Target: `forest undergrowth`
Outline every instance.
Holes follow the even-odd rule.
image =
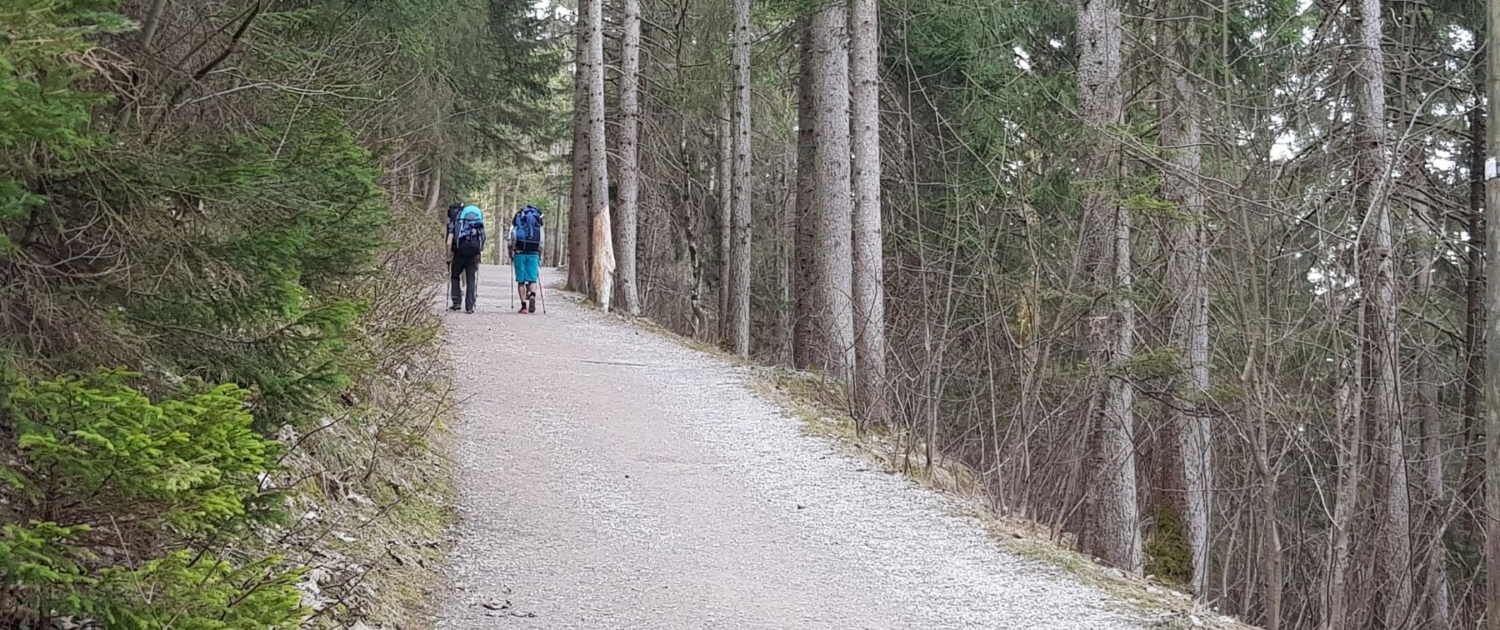
[[[130,630],[243,628],[426,627],[426,603],[447,545],[451,489],[443,453],[444,427],[453,405],[440,321],[433,312],[433,279],[443,275],[440,202],[476,185],[470,162],[517,150],[549,122],[544,102],[559,66],[548,38],[549,19],[524,2],[429,0],[385,3],[239,0],[175,3],[158,0],[17,0],[0,6],[0,559],[0,628],[99,628]]]

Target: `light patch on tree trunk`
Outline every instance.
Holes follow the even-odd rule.
[[[427,215],[435,214],[441,203],[441,194],[442,172],[441,166],[434,166],[432,174],[429,178],[425,211]]]
[[[613,281],[616,268],[612,247],[597,248],[592,259],[592,272],[591,283],[595,289],[592,299],[604,310],[608,311],[611,305]],[[600,212],[593,216],[593,238],[595,242],[610,242],[611,222],[608,212]]]

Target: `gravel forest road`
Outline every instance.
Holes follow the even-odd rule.
[[[452,586],[440,603],[438,627],[450,630],[527,628],[707,630],[711,629],[946,630],[952,629],[1123,630],[1137,627],[1128,617],[1109,609],[1104,594],[1071,581],[1058,571],[1008,554],[974,520],[954,514],[950,502],[898,475],[877,471],[823,439],[804,435],[797,420],[749,389],[747,370],[580,305],[576,295],[550,290],[549,314],[520,315],[506,309],[509,267],[485,266],[480,271],[480,308],[474,315],[447,313],[448,337],[461,400],[454,444],[461,519],[448,571]],[[544,269],[544,279],[561,280],[561,273]]]

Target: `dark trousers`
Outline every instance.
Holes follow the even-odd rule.
[[[451,305],[455,308],[459,307],[462,300],[462,306],[467,310],[471,311],[475,309],[477,291],[476,278],[479,261],[479,256],[461,257],[455,255],[450,264],[450,291]],[[461,276],[467,289],[466,295],[460,283]]]

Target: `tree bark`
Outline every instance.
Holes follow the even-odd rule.
[[[509,207],[498,172],[492,181],[490,187],[493,192],[493,203],[491,213],[491,221],[494,226],[498,227],[500,217],[504,216],[503,209]],[[504,238],[491,238],[493,260],[494,264],[503,264],[502,251]]]
[[[779,204],[776,223],[778,300],[776,336],[777,353],[774,363],[785,365],[792,360],[792,349],[795,342],[793,329],[794,278],[793,274],[795,250],[794,244],[800,231],[796,220],[799,194],[797,187],[798,150],[794,147],[785,153],[781,170],[781,184],[786,193],[783,204]]]
[[[558,267],[566,266],[564,261],[567,254],[565,244],[571,236],[571,227],[567,221],[562,221],[556,229],[556,234],[550,238],[553,244],[553,251],[550,265]],[[554,207],[560,210],[568,202],[559,190]]]
[[[1163,65],[1160,146],[1169,155],[1163,178],[1163,197],[1177,207],[1168,255],[1166,286],[1173,302],[1170,324],[1170,343],[1178,355],[1179,369],[1172,385],[1174,389],[1168,440],[1176,440],[1176,470],[1181,476],[1183,522],[1192,560],[1192,591],[1201,603],[1208,597],[1210,534],[1213,483],[1212,448],[1207,405],[1209,382],[1209,296],[1206,280],[1208,256],[1206,208],[1201,176],[1202,132],[1197,100],[1198,89],[1186,68],[1190,67],[1197,42],[1195,20],[1189,3],[1172,3],[1166,46],[1172,58]]]
[[[691,283],[688,299],[692,338],[698,339],[705,330],[708,322],[707,311],[702,304],[702,294],[704,287],[704,274],[697,227],[701,221],[706,224],[706,216],[700,219],[699,206],[693,194],[694,176],[692,148],[687,142],[679,143],[679,170],[682,178],[678,185],[678,207],[682,213],[682,218],[676,222],[683,227],[687,251]],[[679,116],[678,133],[681,138],[688,138],[688,118]]]
[[[798,88],[798,133],[796,185],[797,190],[794,237],[794,266],[797,285],[794,289],[792,362],[796,368],[805,369],[813,367],[814,331],[816,301],[814,287],[818,282],[814,254],[815,248],[813,190],[816,182],[814,165],[816,150],[815,127],[817,123],[813,76],[816,71],[811,21],[803,17],[798,27],[801,31],[799,53],[800,70]]]
[[[153,0],[146,17],[142,22],[137,41],[142,48],[150,48],[157,31],[168,0]]]
[[[441,166],[434,166],[433,173],[429,179],[425,205],[425,214],[430,215],[435,214],[441,202],[441,198],[442,170]]]
[[[1427,526],[1424,533],[1423,561],[1426,565],[1424,579],[1425,620],[1427,630],[1446,630],[1452,626],[1452,611],[1447,564],[1447,553],[1444,544],[1448,523],[1442,506],[1447,495],[1444,479],[1444,458],[1437,367],[1437,346],[1435,332],[1424,330],[1418,360],[1418,393],[1417,400],[1422,431],[1421,440],[1424,464],[1423,469],[1423,486],[1427,501]],[[1423,291],[1430,291],[1434,265],[1422,272]]]
[[[1353,524],[1362,483],[1364,418],[1360,403],[1354,392],[1355,386],[1362,378],[1362,358],[1359,351],[1341,370],[1354,369],[1353,374],[1343,376],[1336,395],[1336,434],[1339,438],[1335,466],[1338,476],[1333,519],[1330,529],[1329,566],[1323,605],[1324,630],[1345,630],[1348,626],[1348,600],[1351,557],[1350,550]]]
[[[1485,451],[1485,561],[1488,578],[1486,588],[1486,625],[1489,630],[1500,630],[1500,282],[1488,282],[1486,289],[1487,326],[1484,386],[1486,446]],[[1488,89],[1490,112],[1500,111],[1495,104],[1500,103],[1500,2],[1490,1],[1488,8]],[[1486,171],[1486,253],[1489,260],[1500,260],[1500,178],[1492,177]],[[1500,126],[1492,118],[1488,123],[1488,147],[1490,157],[1485,170],[1493,169],[1500,158]]]
[[[1354,178],[1356,203],[1362,219],[1360,286],[1362,302],[1364,356],[1367,362],[1364,396],[1367,417],[1378,434],[1380,485],[1382,500],[1382,548],[1376,563],[1382,584],[1385,627],[1389,630],[1408,627],[1413,599],[1410,504],[1405,446],[1406,433],[1400,389],[1400,342],[1393,232],[1388,200],[1389,162],[1386,151],[1384,68],[1380,0],[1359,0],[1355,5],[1358,19],[1355,58],[1355,126],[1357,130],[1357,149]]]
[[[1123,23],[1117,0],[1080,0],[1077,9],[1077,31],[1081,51],[1078,75],[1079,107],[1086,125],[1096,136],[1080,169],[1087,191],[1084,196],[1084,224],[1079,254],[1083,257],[1083,274],[1096,298],[1086,323],[1093,383],[1088,406],[1088,446],[1084,541],[1085,550],[1110,565],[1134,575],[1142,573],[1142,555],[1137,502],[1134,444],[1133,385],[1120,374],[1133,355],[1134,309],[1128,293],[1132,284],[1130,214],[1118,205],[1112,184],[1121,169],[1119,141],[1113,140],[1107,127],[1123,123],[1122,54]]]
[[[852,282],[853,271],[851,239],[852,224],[849,97],[848,12],[844,4],[826,3],[813,14],[811,26],[813,66],[811,81],[814,104],[814,182],[810,207],[813,215],[805,228],[813,231],[811,258],[814,274],[808,289],[815,303],[807,314],[812,319],[811,336],[807,340],[812,365],[841,380],[848,381],[855,363]]]
[[[751,225],[753,188],[751,144],[750,0],[735,0],[734,52],[735,78],[733,185],[732,238],[730,266],[728,336],[731,350],[738,356],[748,357],[750,346]]]
[[[733,218],[733,199],[732,190],[734,147],[733,116],[731,107],[732,93],[726,94],[720,105],[718,125],[719,160],[716,169],[716,174],[719,221],[719,325],[720,342],[727,348],[731,345],[729,329],[730,311],[730,296]]]
[[[605,109],[602,0],[586,0],[583,4],[588,5],[588,44],[586,53],[588,62],[588,131],[590,199],[589,209],[592,231],[590,298],[604,311],[610,311],[616,261],[613,250],[608,179]]]
[[[637,287],[636,266],[638,199],[639,195],[638,128],[640,111],[639,100],[639,84],[641,32],[641,13],[640,0],[624,0],[624,32],[621,48],[621,77],[619,97],[620,119],[619,143],[620,163],[618,217],[614,225],[614,246],[617,264],[616,292],[626,312],[632,316],[640,316],[640,301]]]
[[[1479,539],[1482,526],[1477,516],[1482,510],[1482,491],[1484,485],[1482,409],[1485,362],[1485,258],[1486,246],[1484,165],[1486,148],[1484,111],[1478,105],[1470,111],[1470,187],[1469,212],[1463,228],[1470,235],[1465,254],[1465,295],[1466,301],[1464,346],[1466,362],[1463,383],[1462,414],[1463,418],[1464,462],[1458,485],[1466,509],[1461,511],[1462,526],[1475,540]]]
[[[574,128],[572,153],[573,167],[568,225],[569,240],[568,285],[573,291],[587,295],[590,291],[592,245],[591,212],[591,163],[589,153],[589,87],[591,74],[588,69],[589,21],[588,14],[593,4],[592,0],[580,3],[576,27],[577,44],[574,58],[575,68]]]
[[[851,0],[851,40],[853,187],[855,196],[853,246],[853,285],[855,328],[855,419],[864,426],[888,424],[890,418],[886,390],[886,347],[883,279],[883,249],[881,195],[881,172],[879,91],[879,28],[877,0]]]
[[[1421,555],[1424,566],[1421,602],[1417,612],[1424,630],[1447,630],[1452,626],[1446,552],[1443,542],[1447,526],[1447,517],[1442,506],[1448,493],[1444,479],[1444,464],[1442,416],[1439,386],[1439,346],[1436,328],[1424,320],[1435,300],[1434,289],[1438,267],[1445,248],[1429,246],[1416,251],[1415,308],[1419,318],[1416,323],[1416,386],[1414,406],[1420,432],[1422,500]],[[1411,195],[1410,215],[1428,243],[1441,243],[1442,233],[1428,226],[1443,226],[1443,217],[1436,215],[1424,200],[1429,179],[1424,166],[1426,155],[1420,152],[1409,164],[1406,171],[1412,186],[1422,189]]]
[[[1463,461],[1455,486],[1459,508],[1452,528],[1455,540],[1482,541],[1484,537],[1485,465],[1484,389],[1486,354],[1485,326],[1486,322],[1486,183],[1484,177],[1486,153],[1486,115],[1482,100],[1469,110],[1468,177],[1470,186],[1467,212],[1458,228],[1470,235],[1464,251],[1465,265],[1464,287],[1465,301],[1463,393],[1461,412],[1462,419],[1461,452]],[[1486,595],[1483,588],[1466,588],[1458,601],[1461,612],[1470,613],[1482,610]],[[1484,63],[1476,63],[1476,85],[1483,85]],[[1476,39],[1475,61],[1482,58],[1484,42]]]
[[[1256,408],[1251,411],[1256,420],[1254,428],[1256,444],[1255,461],[1261,488],[1263,528],[1261,551],[1265,586],[1265,630],[1280,630],[1281,626],[1284,577],[1284,555],[1279,534],[1277,476],[1270,459],[1270,428],[1265,407],[1269,402],[1265,393],[1265,385],[1258,366],[1252,366],[1254,382],[1250,384],[1255,393]]]

